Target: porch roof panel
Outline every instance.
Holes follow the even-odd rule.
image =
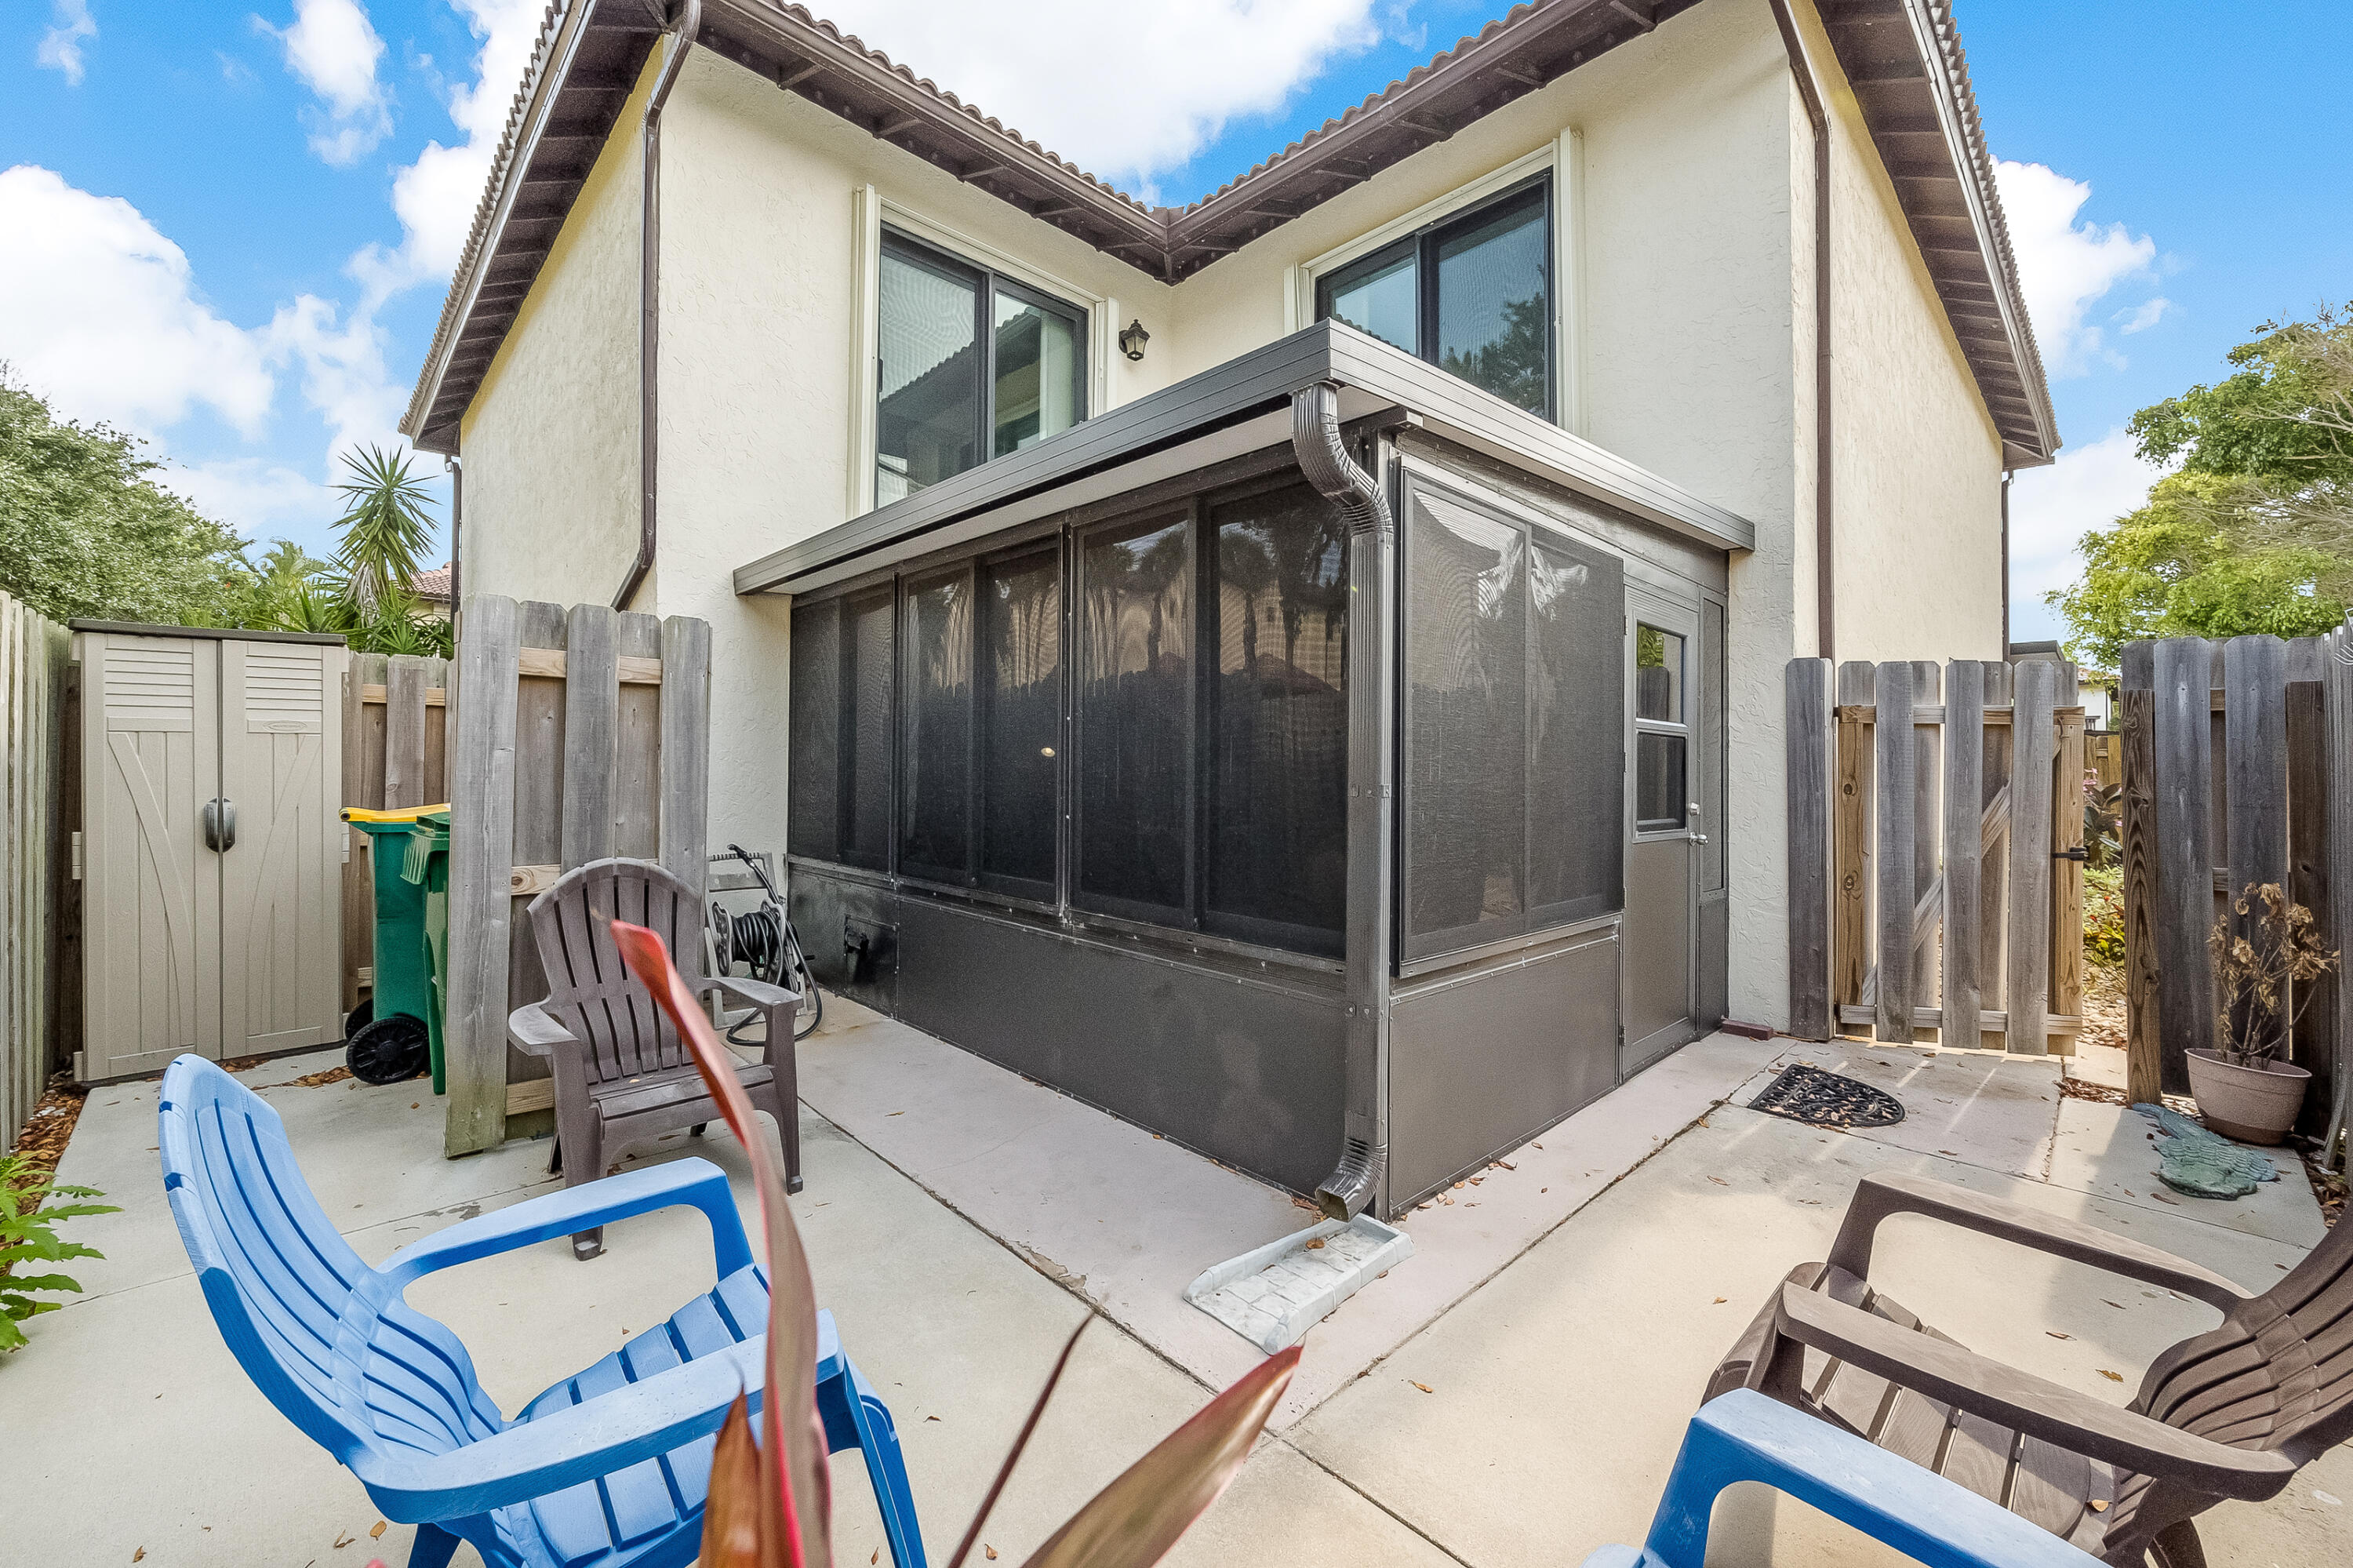
[[[1024,450],[988,462],[748,563],[733,574],[737,594],[807,592],[926,552],[1290,440],[1290,397],[1302,388],[1325,379],[1340,385],[1345,419],[1398,409],[1437,434],[1700,544],[1725,550],[1754,548],[1753,523],[1418,358],[1343,323],[1327,320],[1074,427]]]

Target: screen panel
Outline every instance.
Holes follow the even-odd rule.
[[[1431,246],[1436,286],[1436,341],[1431,357],[1443,368],[1530,411],[1543,415],[1549,406],[1552,316],[1548,302],[1549,231],[1545,194],[1541,188],[1483,211],[1435,237]]]
[[[879,375],[876,435],[876,504],[883,506],[970,467],[979,461],[978,440],[982,401],[982,350],[978,334],[982,278],[926,251],[886,238],[880,261],[877,345]]]
[[[1409,956],[1421,956],[1502,938],[1525,930],[1527,636],[1525,532],[1479,508],[1417,484],[1409,487],[1405,597],[1407,784],[1405,946]]]
[[[906,659],[899,770],[901,785],[900,871],[904,874],[961,884],[970,876],[973,711],[973,583],[969,567],[960,567],[943,574],[910,581],[905,591]]]
[[[1081,546],[1081,600],[1076,895],[1111,912],[1177,924],[1189,920],[1192,685],[1192,560],[1189,515],[1106,528],[1083,536]]]
[[[1050,899],[1056,882],[1059,766],[1062,711],[1061,606],[1059,552],[1050,546],[1043,551],[982,567],[979,576],[982,624],[979,672],[983,694],[980,871],[984,879],[1000,879],[1014,892]]]
[[[839,857],[845,863],[877,869],[887,869],[892,825],[892,751],[893,672],[893,588],[888,585],[847,598],[843,604],[842,674],[844,699],[841,739],[842,826]]]
[[[1529,902],[1537,926],[1581,919],[1621,907],[1623,872],[1622,795],[1623,686],[1619,677],[1624,598],[1622,566],[1615,557],[1540,529],[1533,535],[1530,576],[1531,637],[1529,823]]]
[[[1312,486],[1297,483],[1217,505],[1208,518],[1215,556],[1216,669],[1208,689],[1209,792],[1205,804],[1206,871],[1205,914],[1210,926],[1240,938],[1336,955],[1341,951],[1345,899],[1347,752],[1345,521]]]
[[[840,604],[838,599],[794,607],[790,637],[789,785],[791,792],[787,840],[789,853],[831,861],[838,857],[839,829],[839,733],[841,699]]]

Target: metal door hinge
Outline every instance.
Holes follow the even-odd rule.
[[[83,832],[77,830],[70,832],[70,880],[79,881],[83,880]]]
[[[2088,850],[2081,846],[2070,849],[2056,849],[2052,852],[2052,858],[2055,860],[2063,860],[2080,863],[2088,863]]]

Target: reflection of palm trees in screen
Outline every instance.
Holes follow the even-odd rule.
[[[1531,411],[1540,411],[1546,405],[1548,322],[1544,296],[1539,293],[1526,300],[1503,303],[1505,327],[1501,334],[1472,351],[1446,350],[1440,367]]]

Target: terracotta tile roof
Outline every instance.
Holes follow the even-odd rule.
[[[417,598],[427,602],[445,603],[449,601],[453,571],[452,563],[446,562],[439,567],[417,573],[413,580],[413,590]]]

